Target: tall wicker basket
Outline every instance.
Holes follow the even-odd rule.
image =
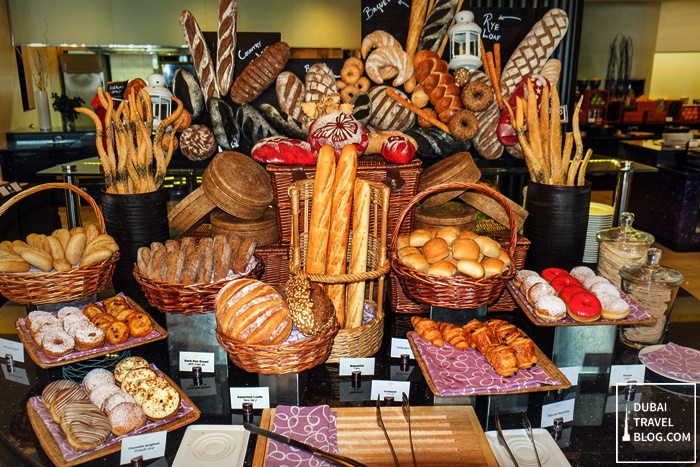
[[[329,275],[307,275],[311,281],[326,284],[347,284],[365,281],[366,285],[365,292],[365,301],[377,311],[375,317],[361,326],[353,329],[341,329],[336,336],[328,362],[337,363],[342,358],[358,358],[373,355],[379,350],[383,335],[384,312],[383,308],[385,276],[390,270],[386,255],[387,222],[390,194],[390,190],[385,184],[377,182],[368,182],[370,186],[370,219],[368,236],[369,242],[366,272],[357,274]],[[301,274],[304,270],[306,253],[308,245],[308,231],[313,191],[313,179],[296,181],[289,189],[292,211],[292,233],[291,256],[289,266],[291,274]],[[352,231],[348,251],[352,241]]]
[[[65,271],[13,273],[0,273],[0,293],[9,300],[22,304],[40,305],[73,301],[93,295],[105,289],[110,281],[120,255],[117,250],[109,259],[83,267],[74,267]],[[106,233],[104,218],[99,207],[93,198],[83,190],[71,184],[65,183],[46,183],[28,189],[19,193],[0,207],[0,216],[6,212],[10,207],[25,198],[39,192],[51,189],[69,190],[77,194],[91,206],[96,216],[100,233]]]

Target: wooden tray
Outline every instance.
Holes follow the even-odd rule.
[[[509,281],[507,287],[516,302],[531,322],[538,326],[585,326],[608,325],[626,325],[651,324],[656,322],[656,318],[652,316],[635,302],[626,294],[620,290],[621,298],[627,302],[630,306],[630,313],[627,318],[615,320],[603,319],[601,318],[595,321],[585,323],[576,321],[568,315],[563,319],[555,321],[548,321],[540,318],[535,314],[534,309],[527,299],[513,282]]]
[[[40,367],[45,369],[82,361],[139,346],[147,343],[165,339],[168,335],[167,331],[161,326],[139,305],[130,297],[126,297],[128,304],[135,310],[146,313],[151,320],[153,327],[152,332],[146,336],[138,338],[131,336],[122,344],[116,345],[106,344],[99,348],[85,351],[74,351],[56,359],[52,359],[46,356],[37,345],[26,326],[26,318],[20,318],[14,323],[19,337],[31,359]]]
[[[26,404],[30,422],[42,447],[52,462],[57,466],[68,467],[78,465],[93,460],[98,459],[121,450],[121,440],[107,446],[88,451],[83,455],[70,461],[66,461],[55,437],[51,432],[50,427],[57,431],[59,438],[64,435],[59,425],[52,421],[45,422],[34,408],[30,400]],[[152,365],[151,366],[156,372],[165,379],[179,392],[181,399],[181,408],[188,405],[192,408],[191,412],[173,419],[164,423],[154,423],[149,421],[144,429],[139,430],[136,434],[143,434],[158,431],[171,431],[190,424],[199,419],[201,412],[187,395],[166,375]],[[115,439],[111,434],[108,440]],[[37,395],[36,400],[41,398]]]
[[[548,377],[561,381],[561,384],[543,385],[536,387],[497,391],[483,391],[463,395],[469,396],[503,394],[515,394],[565,389],[569,388],[571,384],[567,378],[549,358],[535,345],[535,355],[538,359],[537,366],[544,370]],[[414,355],[427,383],[433,394],[443,397],[451,397],[440,394],[428,370],[427,365],[413,339],[415,332],[411,331],[407,333],[409,343],[412,349]],[[519,371],[529,371],[526,369]]]
[[[443,466],[498,466],[497,462],[472,406],[412,406],[411,411],[412,434],[417,463],[420,467]],[[337,415],[337,437],[339,454],[347,456],[372,467],[393,467],[394,463],[382,430],[377,426],[376,407],[340,407],[334,409]],[[407,423],[402,413],[402,407],[382,407],[382,417],[401,465],[413,465],[410,448]],[[262,467],[265,463],[268,439],[258,435],[252,467]],[[272,430],[275,409],[264,409],[260,424],[262,428]]]

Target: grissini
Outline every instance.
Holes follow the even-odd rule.
[[[218,5],[217,51],[217,62],[216,71],[220,94],[227,95],[233,82],[236,47],[237,0],[219,0]]]
[[[347,251],[349,236],[353,194],[357,169],[357,151],[355,145],[349,144],[342,148],[335,174],[333,185],[333,195],[331,213],[331,224],[329,236],[326,272],[327,275],[340,275],[346,273],[347,261]],[[345,322],[345,284],[332,284],[327,286],[327,293],[334,305],[338,321],[343,327]]]
[[[331,222],[331,213],[333,190],[333,184],[335,176],[335,151],[330,145],[323,145],[320,150],[317,161],[312,198],[309,229],[309,239],[305,267],[307,274],[325,274],[329,235]]]
[[[367,264],[370,206],[371,193],[369,184],[363,180],[356,178],[353,199],[353,237],[351,248],[349,274],[357,274],[366,272]],[[344,327],[349,329],[361,326],[365,299],[365,281],[348,283],[347,292],[347,309]]]
[[[195,67],[200,86],[206,97],[220,97],[214,64],[204,36],[196,20],[190,11],[182,10],[180,17],[180,23],[182,31],[188,45]]]

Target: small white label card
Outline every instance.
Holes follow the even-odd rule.
[[[28,386],[30,385],[27,373],[25,369],[21,368],[15,367],[15,371],[11,373],[7,371],[6,365],[1,365],[6,380],[16,382]]]
[[[568,422],[573,420],[575,402],[575,398],[572,398],[561,401],[543,405],[542,410],[541,423],[541,427],[553,426],[555,418],[562,417],[564,422]]]
[[[353,371],[358,370],[364,375],[375,375],[375,358],[341,358],[339,365],[339,376],[351,376]]]
[[[392,338],[391,345],[391,358],[400,358],[402,354],[408,354],[410,359],[415,359],[411,348],[408,339],[396,338]]]
[[[121,439],[122,446],[121,450],[120,465],[130,464],[132,459],[142,455],[144,460],[163,457],[165,452],[167,431],[163,430],[141,435],[127,436]]]
[[[186,371],[191,371],[193,366],[202,366],[202,373],[214,373],[215,371],[214,364],[215,366],[215,354],[207,352],[198,352],[180,351],[180,360],[179,367],[181,372]]]
[[[372,391],[371,389],[372,400],[376,400],[378,395],[382,401],[387,396],[392,396],[399,404],[402,399],[402,393],[410,394],[410,382],[407,381],[372,380]]]
[[[617,384],[626,384],[631,381],[640,382],[644,382],[645,366],[641,364],[636,365],[612,365],[610,371],[609,387],[614,386]]]
[[[573,366],[571,367],[563,367],[559,368],[560,370],[569,381],[572,386],[578,385],[578,380],[579,376],[580,368],[579,366]]]
[[[24,355],[24,348],[21,342],[14,341],[6,339],[0,339],[0,358],[4,358],[7,353],[12,354],[14,361],[21,362],[25,362]]]
[[[270,408],[270,404],[269,387],[266,386],[262,387],[234,387],[230,388],[231,409],[242,409],[242,404],[245,402],[249,402],[253,403],[253,409],[259,409]]]

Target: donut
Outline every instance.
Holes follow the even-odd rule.
[[[124,391],[132,395],[135,393],[139,383],[146,379],[157,377],[155,371],[150,368],[138,368],[128,372],[123,379],[121,383],[121,386]]]
[[[493,101],[494,97],[494,93],[489,85],[482,81],[472,81],[472,82],[463,87],[460,96],[461,101],[463,106],[467,109],[474,112],[481,112],[488,108]]]
[[[43,325],[48,324],[59,326],[60,322],[57,317],[52,314],[52,313],[40,311],[32,311],[27,315],[26,323],[32,335],[36,334]]]
[[[79,400],[87,400],[87,396],[83,390],[83,389],[76,385],[77,386],[63,389],[58,392],[51,405],[50,413],[52,418],[56,423],[60,423],[61,418],[66,406],[72,402]]]
[[[113,394],[106,398],[103,403],[101,407],[102,412],[109,416],[112,409],[123,402],[136,402],[135,398],[129,394],[124,391],[120,391]]]
[[[142,405],[143,410],[147,417],[152,420],[158,420],[167,418],[176,414],[180,406],[180,393],[174,388],[170,386],[166,388],[151,387],[147,392]]]
[[[148,335],[153,329],[151,320],[149,316],[144,312],[137,311],[132,313],[127,322],[129,329],[130,334],[134,337],[142,337]]]
[[[553,268],[547,268],[543,270],[540,274],[547,282],[551,282],[554,278],[563,275],[570,275],[567,270],[551,267]]]
[[[467,141],[472,139],[475,137],[478,130],[478,121],[476,116],[471,110],[465,109],[459,109],[450,117],[449,126],[450,134],[455,138],[461,141]]]
[[[521,292],[527,297],[527,292],[535,283],[542,282],[547,283],[541,276],[537,275],[533,275],[529,276],[522,280],[520,287]]]
[[[591,322],[600,318],[602,310],[600,302],[596,296],[589,292],[578,292],[571,296],[567,305],[568,314],[573,319],[579,322]]]
[[[362,74],[362,73],[358,67],[351,64],[345,63],[341,70],[340,74],[341,80],[345,83],[349,85],[353,85],[358,82]]]
[[[371,83],[368,77],[362,76],[358,81],[356,84],[357,88],[362,92],[368,92],[371,86]]]
[[[598,283],[610,283],[610,281],[604,277],[600,276],[594,276],[586,279],[582,282],[582,286],[588,290],[594,285]]]
[[[114,370],[114,377],[117,383],[122,383],[121,382],[129,371],[138,368],[145,368],[149,366],[147,360],[139,356],[132,356],[123,359],[117,364]]]
[[[345,60],[343,67],[348,66],[356,67],[359,71],[359,75],[361,76],[364,72],[364,62],[360,59],[356,57],[351,57]]]
[[[66,379],[62,379],[53,381],[46,386],[42,392],[41,399],[43,404],[47,410],[51,410],[51,406],[57,395],[60,390],[67,389],[79,386],[75,382]]]
[[[595,295],[600,299],[605,296],[609,296],[615,298],[620,298],[620,294],[618,289],[611,283],[607,282],[607,283],[600,282],[593,285],[589,290],[589,291]]]
[[[57,327],[51,327],[49,330],[45,325],[40,333],[41,339],[39,343],[41,349],[47,357],[53,359],[61,357],[73,351],[75,344],[74,338],[61,328]]]
[[[69,316],[78,315],[76,316],[84,317],[83,313],[82,312],[79,308],[71,306],[67,306],[60,309],[57,314],[57,318],[61,320]]]
[[[602,310],[601,315],[603,319],[617,320],[626,318],[630,312],[630,307],[628,303],[619,296],[616,297],[607,295],[599,298]]]
[[[75,344],[75,349],[80,351],[96,349],[102,347],[104,344],[105,338],[105,334],[103,331],[89,322],[87,325],[79,327],[76,331],[74,336]]]
[[[129,331],[128,327],[124,322],[116,321],[111,323],[105,332],[107,341],[112,345],[116,345],[124,343],[128,339],[129,335]]]
[[[76,450],[85,450],[93,448],[102,444],[107,440],[111,432],[111,425],[107,416],[103,414],[97,406],[88,400],[81,400],[72,402],[66,406],[63,416],[59,422],[69,444]]]
[[[516,273],[513,279],[513,285],[519,288],[524,279],[530,276],[536,276],[539,274],[536,272],[531,270],[523,269]],[[460,238],[462,235],[464,232],[460,233]]]
[[[342,102],[346,103],[350,103],[360,92],[359,88],[352,84],[347,85],[341,90],[340,95]]]
[[[544,296],[549,295],[555,295],[557,294],[554,288],[550,285],[545,282],[538,282],[528,289],[527,294],[527,298],[530,303],[536,303],[538,299]]]
[[[590,268],[586,266],[576,266],[570,270],[570,275],[574,277],[578,280],[583,283],[586,278],[593,277],[597,274]]]
[[[112,427],[112,433],[116,436],[121,436],[136,430],[142,427],[146,424],[147,419],[140,405],[134,402],[122,402],[112,409],[108,416],[109,421]]]
[[[98,407],[102,407],[106,399],[115,394],[121,392],[121,389],[115,384],[106,384],[96,387],[89,395],[90,401],[94,403]]]
[[[572,284],[563,288],[559,292],[559,296],[566,302],[568,302],[571,296],[576,293],[581,292],[586,292],[587,290],[583,287],[579,285]]]
[[[89,395],[95,388],[104,385],[115,385],[115,378],[111,372],[105,369],[99,368],[90,371],[84,378],[82,382],[83,388]]]
[[[571,276],[567,272],[566,275],[562,275],[554,278],[550,283],[550,284],[557,292],[561,291],[565,287],[571,285],[582,285],[579,281]]]
[[[555,320],[559,320],[565,317],[567,312],[567,307],[563,300],[555,295],[546,295],[539,298],[534,305],[534,309],[536,316],[542,319],[550,321]]]
[[[70,335],[74,338],[76,333],[80,328],[88,326],[93,326],[91,322],[85,316],[81,314],[80,316],[73,315],[69,316],[63,318],[61,323],[64,330]]]
[[[166,379],[161,377],[157,377],[153,378],[150,378],[140,381],[133,395],[133,397],[137,403],[142,404],[145,397],[147,393],[152,387],[156,387],[163,388],[170,386],[170,385]]]

